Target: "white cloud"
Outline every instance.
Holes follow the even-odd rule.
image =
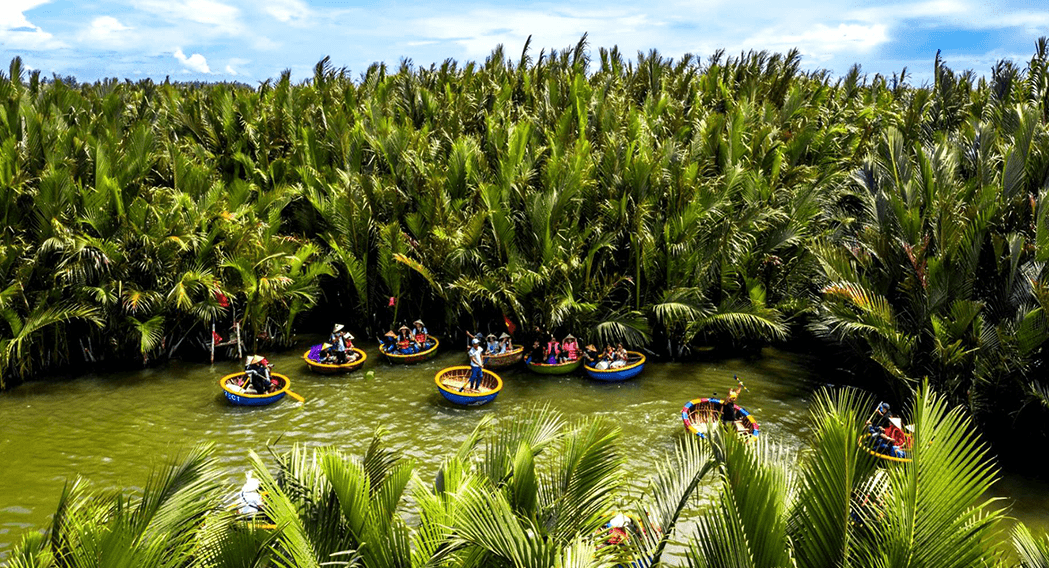
[[[221,33],[232,35],[240,34],[243,30],[240,18],[240,9],[214,0],[145,0],[140,2],[136,6],[166,18],[205,25]]]
[[[187,58],[180,47],[174,53],[174,57],[182,63],[186,67],[191,70],[195,71],[199,73],[207,74],[211,73],[210,69],[204,56],[198,53],[193,54]]]
[[[133,29],[124,25],[114,17],[108,16],[102,16],[94,19],[88,27],[79,35],[79,39],[82,41],[112,45],[119,45],[126,42],[128,34],[124,33]]]
[[[64,43],[55,39],[53,34],[46,32],[41,28],[32,24],[25,15],[25,12],[48,2],[48,0],[4,0],[0,5],[0,46],[16,49],[41,50],[65,47]]]
[[[834,27],[823,24],[818,24],[801,33],[779,33],[769,30],[745,40],[745,44],[778,51],[786,51],[796,46],[802,54],[820,61],[825,61],[842,52],[852,53],[857,52],[866,52],[875,47],[890,41],[885,24],[874,24],[870,25],[841,23]]]
[[[232,75],[237,75],[238,73],[233,69],[231,65],[227,65],[225,68],[226,73]]]
[[[275,19],[282,22],[295,24],[303,22],[311,16],[311,12],[308,6],[300,0],[268,0],[264,6],[264,10]]]

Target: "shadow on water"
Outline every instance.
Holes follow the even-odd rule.
[[[308,447],[335,446],[355,455],[364,451],[377,427],[385,428],[387,444],[416,461],[418,473],[425,480],[432,479],[442,460],[459,447],[483,416],[514,417],[534,406],[547,406],[573,421],[599,416],[619,426],[626,472],[640,483],[651,473],[651,463],[673,448],[683,434],[681,406],[690,399],[726,393],[737,374],[748,387],[740,402],[757,417],[763,433],[784,445],[787,451],[800,451],[809,431],[807,406],[813,392],[828,382],[812,357],[765,348],[758,357],[717,358],[708,352],[701,361],[686,363],[648,363],[640,377],[619,383],[596,382],[581,373],[561,376],[536,375],[522,367],[498,371],[505,385],[495,402],[474,409],[454,406],[439,395],[433,378],[441,368],[466,362],[461,352],[449,352],[415,365],[394,365],[370,356],[363,368],[345,377],[309,374],[301,359],[302,347],[268,357],[278,371],[291,376],[293,390],[307,399],[304,404],[288,397],[268,407],[239,407],[228,404],[217,383],[221,376],[240,369],[237,361],[206,365],[174,361],[166,366],[65,380],[30,382],[0,396],[0,464],[0,559],[25,530],[42,527],[54,509],[64,483],[79,474],[100,488],[140,487],[153,466],[194,443],[211,442],[231,484],[240,484],[251,448],[268,460],[267,441],[280,453],[299,443]],[[1035,528],[1049,528],[1049,494],[1046,484],[1008,475],[995,491],[1017,500],[1013,513]],[[370,353],[376,353],[375,345],[363,346]],[[682,536],[692,533],[686,522]]]

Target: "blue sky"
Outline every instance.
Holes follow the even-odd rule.
[[[574,45],[585,31],[589,33],[591,48],[617,46],[628,56],[655,48],[669,58],[691,53],[705,58],[721,47],[733,54],[754,48],[781,52],[798,46],[808,69],[825,68],[840,76],[854,63],[862,64],[864,72],[890,74],[907,66],[915,83],[928,80],[937,48],[950,67],[986,74],[997,59],[1029,60],[1038,36],[1049,36],[1049,3],[940,0],[877,5],[859,1],[816,0],[808,3],[743,0],[622,0],[526,3],[509,0],[500,3],[382,0],[343,2],[307,0],[0,0],[0,69],[18,54],[29,68],[90,81],[105,77],[219,81],[234,80],[255,84],[291,68],[293,81],[308,78],[315,63],[326,55],[357,77],[371,62],[382,61],[395,67],[403,57],[423,66],[446,59],[482,61],[500,42],[516,60],[527,37],[533,35],[533,57],[543,48],[560,49]]]

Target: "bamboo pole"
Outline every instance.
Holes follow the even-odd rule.
[[[210,353],[210,361],[212,365],[214,364],[215,350],[215,325],[213,321],[211,331],[212,331]]]

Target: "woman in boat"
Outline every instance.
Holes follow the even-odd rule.
[[[873,451],[882,455],[894,457],[902,459],[906,457],[904,450],[900,447],[892,437],[887,434],[885,427],[872,427],[870,428],[871,434],[871,443]]]
[[[564,338],[562,345],[562,361],[574,361],[578,359],[579,355],[579,347],[576,338],[570,334]]]
[[[608,370],[615,359],[615,354],[613,349],[610,344],[606,344],[606,347],[599,357],[594,367],[597,370]]]
[[[587,344],[583,351],[582,355],[585,360],[585,364],[595,364],[600,360],[601,354],[593,344]]]
[[[345,362],[354,362],[361,356],[354,350],[352,341],[356,338],[347,331],[343,331],[341,334],[344,340],[345,346]]]
[[[550,334],[545,349],[545,362],[548,364],[558,364],[561,350],[560,348],[560,344],[552,334]]]
[[[499,336],[500,346],[500,353],[508,353],[513,351],[512,338],[508,333],[504,332]]]
[[[417,353],[417,350],[409,333],[409,328],[403,325],[398,329],[399,333],[397,340],[397,346],[399,353],[404,355]]]
[[[616,349],[613,352],[612,360],[610,363],[609,368],[616,368],[623,367],[627,365],[628,356],[627,352],[622,343],[617,343]]]
[[[497,355],[501,353],[500,346],[498,339],[495,335],[490,333],[486,337],[487,342],[486,349],[486,355]]]
[[[537,364],[541,364],[545,362],[545,352],[540,340],[536,339],[533,343],[533,345],[529,354],[529,362]]]
[[[238,514],[249,516],[253,516],[259,513],[262,507],[262,497],[259,491],[260,483],[253,475],[253,472],[250,470],[246,472],[246,480],[238,495],[237,504]]]
[[[424,349],[428,347],[429,343],[428,335],[428,331],[424,324],[421,320],[416,320],[413,322],[414,328],[413,333],[415,341],[419,345],[420,349]]]

